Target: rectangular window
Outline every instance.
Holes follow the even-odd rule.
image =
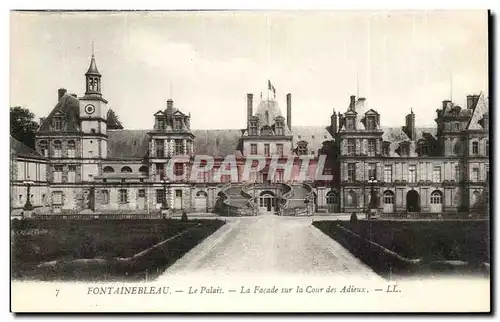
[[[476,141],[472,143],[472,153],[475,154],[479,154],[479,143]]]
[[[252,155],[256,155],[257,153],[257,144],[251,144],[251,153]]]
[[[174,130],[181,130],[182,128],[182,123],[180,119],[179,118],[175,118],[174,121]]]
[[[348,163],[347,166],[347,179],[350,183],[351,182],[355,181],[356,177],[355,170],[355,163]]]
[[[93,151],[91,150],[88,151],[88,156],[89,158],[93,158]]]
[[[384,170],[384,181],[387,182],[392,182],[392,165],[385,165]]]
[[[52,204],[55,205],[63,205],[63,196],[62,191],[54,191],[52,197]]]
[[[178,155],[183,155],[184,153],[184,149],[183,140],[181,139],[176,139],[175,142],[175,154]]]
[[[177,176],[182,176],[184,172],[184,165],[181,163],[175,163],[174,171],[174,175]]]
[[[434,166],[433,169],[433,182],[441,182],[441,167],[439,166]]]
[[[68,168],[68,182],[74,183],[76,180],[76,166],[74,165],[69,165]]]
[[[264,154],[265,156],[269,156],[270,154],[270,145],[268,144],[264,144]]]
[[[409,165],[409,170],[408,168],[409,174],[409,176],[408,176],[410,184],[411,183],[415,183],[416,181],[416,165]]]
[[[160,158],[165,156],[164,151],[165,151],[164,146],[164,140],[160,139],[155,139],[155,156]]]
[[[355,155],[355,140],[353,139],[347,139],[347,156],[348,154],[350,156]]]
[[[60,117],[56,117],[55,119],[54,117],[54,130],[61,130],[62,128],[62,119]]]
[[[101,196],[102,204],[109,204],[109,190],[101,190]]]
[[[122,203],[126,203],[128,202],[127,189],[119,189],[119,202]]]
[[[61,165],[55,165],[54,167],[53,178],[53,182],[57,183],[61,183],[62,181],[62,176],[63,166]]]
[[[376,163],[369,163],[368,166],[368,180],[376,180],[377,178],[376,167]]]
[[[349,130],[354,130],[355,128],[355,121],[354,117],[350,117],[346,119],[346,128]]]
[[[157,180],[161,180],[164,177],[165,173],[164,168],[164,164],[162,163],[156,163],[155,167],[156,169],[156,174]]]
[[[138,197],[141,198],[145,198],[145,189],[139,189],[138,192]]]
[[[175,195],[177,198],[181,198],[182,196],[182,190],[175,190]]]
[[[284,127],[282,123],[277,123],[276,126],[276,135],[284,135]]]
[[[400,147],[401,155],[402,156],[408,156],[409,152],[409,147],[405,144]]]
[[[157,129],[160,131],[164,131],[166,127],[165,128],[165,124],[166,124],[164,119],[157,119]]]
[[[251,121],[250,124],[249,135],[256,135],[258,134],[257,129],[257,122],[255,121]]]
[[[281,156],[279,157],[283,156],[283,144],[278,144],[276,145],[277,149],[277,155]]]
[[[156,192],[156,203],[158,204],[162,204],[164,199],[164,190],[162,189],[157,189]]]
[[[384,144],[382,150],[383,155],[385,156],[389,156],[390,151],[390,147],[389,144]]]
[[[376,152],[376,140],[374,139],[368,139],[368,156],[375,156]]]
[[[367,117],[366,122],[367,126],[366,127],[367,130],[375,130],[376,126],[375,128],[375,117],[371,116],[369,117]]]
[[[479,168],[475,167],[472,170],[472,176],[471,181],[474,182],[478,182],[479,180]]]

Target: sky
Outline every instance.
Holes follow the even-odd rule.
[[[269,78],[276,89],[276,100],[286,116],[286,93],[292,93],[292,125],[328,125],[332,111],[346,112],[350,95],[365,97],[367,105],[381,113],[381,126],[401,126],[411,107],[416,114],[416,126],[432,126],[442,100],[451,99],[458,105],[465,105],[466,95],[488,91],[487,11],[297,11],[193,12],[127,12],[73,13],[11,12],[10,83],[10,106],[28,107],[38,118],[47,116],[57,102],[57,90],[61,87],[82,97],[85,90],[85,73],[89,66],[93,41],[97,66],[102,75],[102,93],[125,127],[131,129],[151,129],[154,124],[154,112],[165,109],[167,99],[173,98],[175,107],[186,113],[191,113],[191,127],[197,129],[246,128],[246,93],[254,93],[254,111],[262,93],[267,98],[267,82]]]

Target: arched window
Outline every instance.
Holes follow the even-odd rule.
[[[68,143],[68,157],[70,158],[74,158],[75,156],[75,154],[76,144],[74,140],[69,140]]]
[[[125,166],[121,168],[121,172],[124,173],[131,173],[132,171],[132,169],[130,167],[126,166]]]
[[[107,166],[103,168],[103,172],[106,173],[114,173],[114,170],[111,166]]]
[[[385,191],[383,196],[384,204],[394,204],[394,192],[387,190],[389,191]]]
[[[336,192],[335,191],[331,191],[327,193],[326,197],[326,201],[327,205],[339,204],[338,203],[338,196]]]
[[[148,174],[149,171],[147,166],[142,166],[139,168],[139,172],[143,174]]]
[[[41,154],[46,157],[48,157],[48,142],[45,140],[40,140],[38,146],[39,144],[39,148],[40,154]]]
[[[431,193],[431,195],[430,200],[431,204],[441,204],[442,202],[442,192],[438,190],[436,190]]]
[[[61,157],[62,155],[62,142],[59,140],[55,140],[53,143],[54,150],[53,152],[53,156],[56,157]]]
[[[207,193],[204,191],[199,191],[196,193],[196,197],[207,197]]]
[[[356,194],[353,190],[349,190],[347,194],[347,200],[346,204],[349,206],[355,206],[357,205],[357,201]]]

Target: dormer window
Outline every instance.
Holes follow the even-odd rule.
[[[429,146],[426,144],[422,144],[420,148],[421,155],[424,156],[428,155],[429,153]]]
[[[346,129],[349,130],[355,130],[355,121],[354,117],[348,117],[346,120]]]
[[[251,120],[250,122],[249,131],[249,135],[258,135],[257,125],[257,121],[255,120]]]
[[[60,117],[55,117],[53,121],[53,129],[56,130],[62,130],[62,118]]]
[[[384,156],[389,156],[390,152],[390,146],[389,142],[384,142],[382,148],[382,152]]]
[[[366,121],[366,129],[369,130],[375,130],[376,128],[376,121],[374,116],[367,116]]]
[[[157,119],[157,130],[160,131],[164,131],[166,127],[166,123],[165,121],[167,120],[163,119]]]
[[[297,154],[300,155],[306,155],[307,153],[307,143],[305,142],[299,142],[298,145],[297,150]]]
[[[174,121],[173,126],[175,131],[176,130],[181,130],[182,128],[182,123],[180,118],[175,118]]]
[[[460,123],[458,122],[457,122],[453,123],[454,132],[455,131],[459,131],[460,129]]]
[[[276,136],[277,135],[284,135],[284,122],[281,120],[276,120],[275,129]]]
[[[408,156],[409,154],[409,144],[407,143],[403,143],[402,145],[401,143],[400,150],[400,155],[403,156]]]
[[[46,140],[41,140],[39,143],[39,148],[40,154],[41,154],[46,157],[48,157],[48,144]]]

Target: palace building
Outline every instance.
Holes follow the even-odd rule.
[[[370,207],[389,213],[414,213],[483,211],[488,195],[489,162],[488,101],[484,95],[467,96],[467,107],[462,108],[446,100],[437,111],[436,128],[417,128],[412,110],[401,128],[385,128],[380,126],[382,117],[375,109],[368,109],[365,99],[352,96],[346,113],[332,113],[329,126],[291,126],[292,95],[285,95],[286,115],[282,113],[277,98],[255,100],[252,94],[247,94],[247,126],[243,129],[213,130],[191,129],[191,117],[170,100],[152,116],[150,130],[128,130],[123,127],[101,91],[102,78],[93,55],[85,76],[86,92],[80,97],[59,88],[56,105],[46,118],[42,118],[36,137],[36,151],[28,150],[18,142],[11,145],[11,185],[15,191],[11,196],[12,210],[21,210],[27,199],[33,200],[34,215],[155,216],[163,209],[192,212],[213,212],[230,215],[254,215],[264,212],[272,212],[282,215],[311,215],[315,212],[361,212]],[[283,170],[272,171],[272,162],[290,162],[293,174],[299,173],[305,159],[309,160],[306,176],[302,180],[284,175]],[[199,173],[194,181],[190,174],[193,164],[200,155],[213,156],[214,166],[210,171]],[[243,172],[246,161],[257,156],[263,160],[264,165],[244,180]],[[226,165],[224,159],[233,155],[237,167],[233,176],[215,174]],[[334,176],[331,180],[317,179],[315,171]],[[166,175],[168,166],[181,180],[172,180]],[[30,161],[37,170],[24,170]]]

